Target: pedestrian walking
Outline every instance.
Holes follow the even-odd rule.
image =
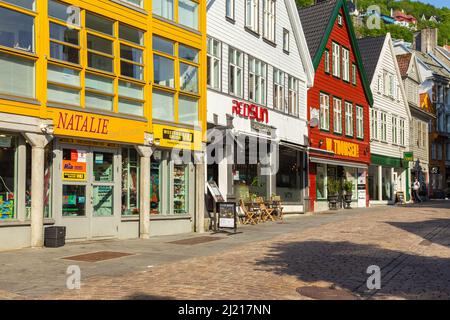
[[[413,185],[413,191],[414,201],[417,202],[421,203],[422,201],[419,194],[420,187],[420,183],[417,178],[416,178]]]

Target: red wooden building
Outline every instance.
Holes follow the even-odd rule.
[[[367,183],[367,174],[370,161],[370,144],[369,109],[373,102],[369,84],[366,78],[355,35],[346,4],[345,0],[329,0],[321,1],[317,0],[315,5],[299,9],[299,13],[316,73],[314,86],[308,91],[309,149],[309,211],[320,211],[328,209],[328,187],[348,181],[353,182],[352,207],[367,207],[369,202]]]

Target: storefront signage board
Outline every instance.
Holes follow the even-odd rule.
[[[335,155],[350,157],[355,158],[359,158],[359,145],[357,144],[341,140],[329,138],[326,138],[326,147],[327,151],[334,152]]]
[[[208,181],[207,184],[208,189],[213,197],[215,203],[222,202],[224,202],[225,201],[222,195],[218,186],[215,181]]]
[[[414,161],[413,152],[404,152],[403,156],[404,154],[404,156],[403,160],[408,161]]]
[[[162,147],[172,148],[186,150],[201,151],[202,145],[201,140],[202,133],[200,130],[196,130],[171,126],[167,125],[157,124],[153,124],[153,131],[155,143],[156,144]]]
[[[268,123],[269,121],[269,116],[268,109],[257,105],[236,100],[232,100],[232,114],[245,118],[247,118],[251,120],[255,120],[259,122],[263,122]]]
[[[228,229],[235,229],[236,231],[237,226],[236,203],[232,202],[218,202],[217,204],[218,226],[219,229],[223,228]]]
[[[119,141],[144,144],[144,134],[146,130],[147,122],[141,121],[82,112],[78,111],[67,110],[51,109],[54,127],[54,133],[57,135],[77,137],[113,141]]]

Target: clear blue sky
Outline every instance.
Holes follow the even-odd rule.
[[[450,0],[413,0],[416,1],[422,2],[424,3],[428,3],[433,5],[437,7],[442,7],[446,6],[446,7],[450,8]]]

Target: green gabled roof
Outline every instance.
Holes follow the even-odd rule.
[[[324,52],[325,48],[334,26],[341,7],[343,8],[344,13],[348,28],[350,39],[358,68],[361,77],[364,90],[369,104],[373,106],[373,97],[362,61],[360,52],[352,23],[345,0],[326,0],[306,8],[301,8],[298,10],[312,59],[315,70],[317,70]]]

